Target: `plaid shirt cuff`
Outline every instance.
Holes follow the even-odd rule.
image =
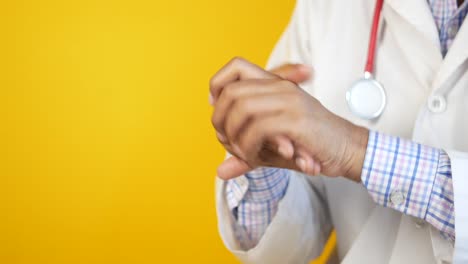
[[[431,195],[425,220],[435,226],[439,230],[440,230],[445,237],[453,241],[455,240],[455,227],[454,204],[454,197],[451,166],[450,159],[445,151],[440,151],[438,169]]]
[[[372,131],[369,135],[369,139],[361,178],[363,183],[376,203],[399,211],[405,214],[425,220],[442,232],[448,238],[454,239],[454,227],[453,188],[451,177],[450,159],[444,151],[407,140]]]
[[[287,169],[282,169],[265,167],[256,169],[248,173],[244,176],[229,180],[226,187],[226,194],[228,206],[232,211],[237,222],[233,228],[242,248],[249,249],[255,246],[261,238],[277,211],[279,202],[285,194],[289,180],[289,174]]]

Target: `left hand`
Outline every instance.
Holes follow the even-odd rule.
[[[234,147],[228,151],[243,160],[253,168],[260,166],[269,166],[298,169],[296,162],[282,158],[275,149],[266,152],[268,156],[260,155],[264,149],[269,147],[275,137],[282,136],[292,140],[295,149],[303,149],[321,164],[321,169],[324,174],[330,176],[345,176],[358,182],[367,144],[367,130],[357,126],[335,115],[322,106],[318,100],[308,94],[295,84],[273,75],[242,59],[237,59],[237,62],[228,64],[213,77],[216,81],[211,87],[211,92],[214,98],[214,111],[212,119],[213,124],[218,133]]]
[[[295,149],[291,141],[283,136],[278,136],[273,141],[279,154],[284,158],[290,160],[293,158],[294,152],[297,154],[295,158],[299,162],[301,171],[308,174],[317,175],[320,171],[320,165],[315,161],[301,149]],[[278,77],[298,84],[311,79],[312,75],[312,70],[309,66],[302,64],[293,64],[284,64],[270,70],[268,71]],[[222,178],[229,178],[242,175],[252,170],[253,169],[246,162],[235,156],[229,156],[218,168],[218,175]],[[219,141],[228,151],[232,148],[230,144],[220,133],[216,133]],[[217,78],[213,78],[211,82],[215,87]],[[213,105],[213,98],[210,92],[210,104]],[[235,63],[237,59],[234,59],[230,62]],[[256,69],[261,73],[262,69]],[[219,78],[219,75],[214,76]],[[260,155],[267,155],[265,153]]]

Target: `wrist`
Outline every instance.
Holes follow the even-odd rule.
[[[345,167],[345,177],[356,182],[361,182],[361,175],[367,148],[369,133],[369,129],[356,125],[352,125],[352,129],[350,129],[350,140],[348,144],[347,150],[347,157]]]

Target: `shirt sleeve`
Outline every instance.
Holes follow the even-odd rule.
[[[439,230],[445,238],[454,241],[455,237],[454,212],[454,201],[451,166],[450,159],[445,151],[400,138],[373,131],[370,131],[367,149],[361,177],[362,182],[376,203],[386,207],[390,207],[403,213],[426,221]]]
[[[277,211],[279,202],[284,196],[289,180],[289,171],[286,169],[263,167],[254,170],[240,177],[229,180],[226,187],[226,196],[229,209],[231,210],[236,221],[233,227],[236,237],[242,248],[246,250],[255,247],[261,238]]]

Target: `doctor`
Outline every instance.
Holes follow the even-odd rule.
[[[468,2],[452,0],[386,0],[381,10],[381,0],[332,1],[328,0],[298,0],[292,19],[272,54],[268,67],[277,69],[268,72],[242,59],[233,59],[211,79],[210,90],[214,111],[212,119],[219,140],[232,155],[218,169],[216,197],[220,233],[227,247],[244,263],[306,263],[320,254],[332,228],[337,232],[337,254],[332,262],[355,263],[468,263],[468,23],[463,23],[468,12]],[[296,83],[306,80],[313,65],[315,75],[299,87]]]

